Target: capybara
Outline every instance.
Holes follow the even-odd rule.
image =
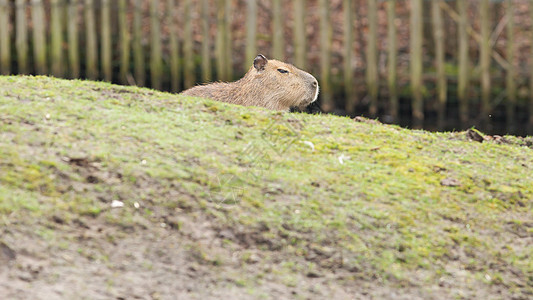
[[[272,110],[287,111],[292,107],[296,107],[302,109],[316,100],[319,92],[319,86],[315,77],[308,73],[297,68],[290,64],[275,60],[269,60],[264,56],[260,54],[254,59],[253,64],[243,78],[234,82],[219,82],[195,86],[181,93],[184,95],[202,97],[224,102],[246,106],[258,106],[267,108]]]

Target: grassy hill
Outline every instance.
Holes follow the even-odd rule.
[[[11,299],[136,299],[355,299],[525,299],[533,297],[533,139],[509,137],[490,139],[482,143],[470,140],[465,133],[431,133],[334,116],[271,112],[259,108],[241,107],[144,89],[84,81],[71,81],[42,77],[0,77],[0,293]]]

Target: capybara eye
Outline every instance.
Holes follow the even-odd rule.
[[[288,73],[288,71],[283,69],[276,69],[281,73]]]

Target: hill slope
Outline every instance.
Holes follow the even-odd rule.
[[[11,299],[133,298],[150,299],[264,298],[291,299],[323,298],[344,299],[389,298],[399,299],[500,298],[526,299],[533,296],[532,242],[533,154],[530,140],[505,137],[506,143],[468,141],[464,133],[431,133],[325,115],[319,116],[273,112],[190,98],[138,88],[83,81],[70,81],[41,77],[0,77],[0,293]]]

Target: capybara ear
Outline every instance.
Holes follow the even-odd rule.
[[[261,54],[259,54],[255,57],[254,62],[254,66],[257,71],[261,71],[264,70],[265,66],[266,65],[268,61],[267,58],[263,55]]]

